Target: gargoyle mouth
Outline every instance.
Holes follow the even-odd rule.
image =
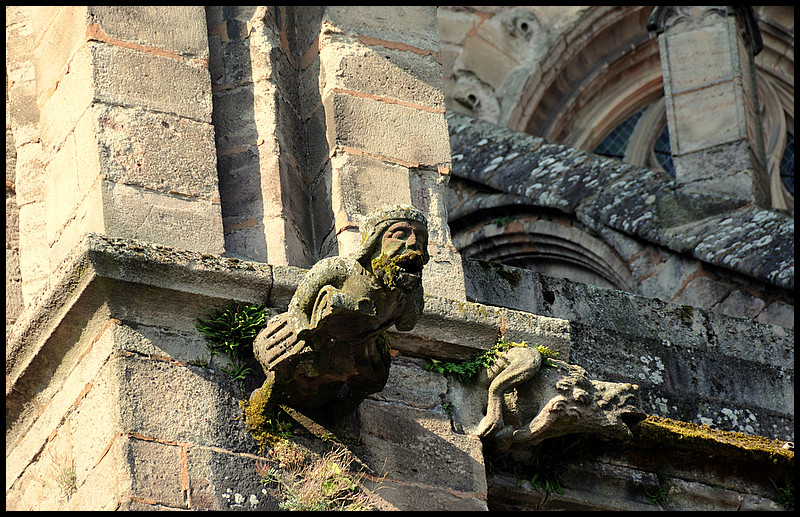
[[[420,274],[424,266],[423,255],[420,251],[412,250],[402,254],[395,259],[395,264],[407,273],[414,274]]]
[[[640,422],[646,419],[646,414],[640,411],[636,410],[636,411],[627,412],[620,415],[620,418],[625,425],[632,431]]]

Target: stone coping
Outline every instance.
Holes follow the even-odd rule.
[[[690,254],[698,260],[737,272],[787,290],[794,289],[794,219],[776,211],[759,208],[742,200],[682,192],[667,174],[631,165],[511,130],[461,114],[448,112],[452,153],[452,174],[490,187],[498,192],[489,204],[493,206],[531,205],[555,209],[575,217],[589,228],[598,230],[603,226],[661,245],[676,252]],[[465,207],[450,212],[451,221],[485,206]]]

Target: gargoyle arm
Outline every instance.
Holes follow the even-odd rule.
[[[319,292],[325,285],[332,285],[338,289],[342,287],[350,272],[344,260],[340,257],[330,257],[319,262],[308,272],[299,286],[289,306],[290,322],[297,333],[309,327],[312,313]]]

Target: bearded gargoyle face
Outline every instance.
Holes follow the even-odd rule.
[[[424,265],[427,260],[427,232],[425,226],[415,221],[399,221],[390,225],[384,232],[381,239],[380,254],[372,262],[373,272],[391,288],[396,287],[404,288],[419,283]]]

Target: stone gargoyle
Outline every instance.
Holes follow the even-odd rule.
[[[627,383],[617,383],[591,380],[583,367],[548,358],[546,365],[542,355],[535,347],[513,347],[501,355],[493,365],[479,374],[478,392],[485,394],[488,387],[488,398],[485,415],[476,426],[467,425],[467,431],[478,435],[500,452],[519,444],[527,446],[537,445],[545,439],[575,433],[590,433],[622,438],[631,436],[630,428],[646,417],[639,406],[638,386]]]
[[[273,317],[254,341],[254,353],[266,372],[267,380],[252,396],[268,397],[271,403],[281,403],[298,410],[322,423],[333,424],[351,413],[368,395],[382,390],[387,380],[391,360],[386,330],[393,326],[400,331],[412,330],[423,311],[422,269],[429,258],[427,250],[427,221],[423,213],[411,206],[395,205],[372,212],[360,227],[362,238],[361,246],[350,256],[324,258],[307,272],[297,289],[286,312]]]

